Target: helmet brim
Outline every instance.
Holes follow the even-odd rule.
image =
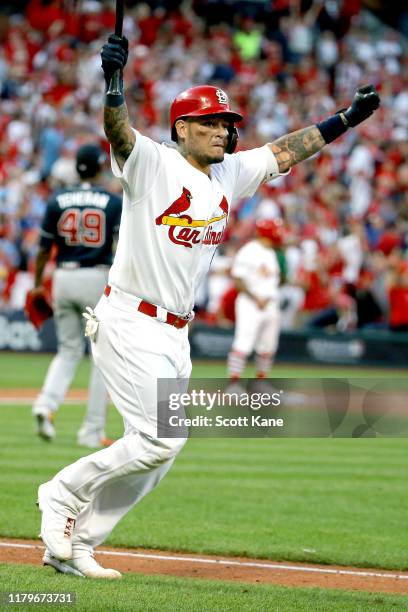
[[[220,110],[219,106],[215,107],[207,107],[195,110],[190,113],[187,113],[182,116],[177,118],[177,120],[186,117],[195,118],[193,117],[215,116],[227,116],[235,122],[240,122],[243,118],[241,114],[231,110]]]

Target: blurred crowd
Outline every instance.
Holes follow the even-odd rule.
[[[357,87],[372,82],[380,92],[382,103],[375,115],[309,160],[292,169],[290,174],[263,186],[254,197],[235,203],[224,241],[213,264],[213,271],[198,298],[198,314],[208,321],[231,324],[234,293],[229,273],[234,252],[254,235],[254,218],[283,218],[286,236],[278,249],[282,270],[281,302],[285,329],[308,325],[344,330],[384,326],[401,331],[408,331],[408,87],[407,42],[403,33],[389,28],[361,8],[359,0],[322,0],[303,3],[292,0],[260,1],[199,0],[187,1],[128,2],[123,29],[131,44],[125,75],[126,96],[132,124],[157,141],[169,141],[168,108],[178,92],[198,83],[212,83],[228,90],[232,105],[246,116],[239,129],[241,150],[261,145],[286,133],[314,123],[348,105]],[[32,286],[38,231],[48,198],[55,188],[76,183],[74,160],[78,146],[95,139],[106,145],[102,130],[103,78],[100,66],[100,48],[114,28],[114,2],[29,0],[20,12],[0,15],[0,309],[22,308],[26,291]],[[106,167],[105,181],[110,190],[121,190]]]

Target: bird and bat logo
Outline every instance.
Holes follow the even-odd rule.
[[[187,188],[183,187],[181,195],[160,215],[155,220],[157,226],[163,225],[169,227],[168,237],[174,244],[183,246],[187,248],[192,248],[195,244],[216,245],[221,241],[225,228],[221,231],[217,231],[213,229],[213,224],[227,218],[229,207],[227,199],[224,195],[219,205],[221,214],[210,219],[206,220],[194,219],[189,215],[184,213],[191,207],[192,194]],[[204,227],[204,236],[201,235]]]

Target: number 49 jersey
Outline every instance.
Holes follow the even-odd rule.
[[[59,191],[49,200],[40,231],[40,247],[48,249],[55,243],[58,249],[57,258],[57,265],[67,263],[83,267],[92,267],[98,265],[112,265],[112,242],[119,229],[122,207],[122,199],[99,186],[83,183],[75,187]]]

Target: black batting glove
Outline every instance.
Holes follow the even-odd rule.
[[[108,42],[104,44],[101,51],[102,67],[107,86],[108,88],[113,74],[118,70],[123,70],[127,62],[128,56],[128,41],[126,37],[120,37],[116,35],[112,35],[108,38]]]
[[[378,93],[373,85],[367,85],[358,89],[355,95],[351,106],[342,112],[347,122],[347,127],[354,127],[372,115],[375,110],[380,106],[380,98]]]

